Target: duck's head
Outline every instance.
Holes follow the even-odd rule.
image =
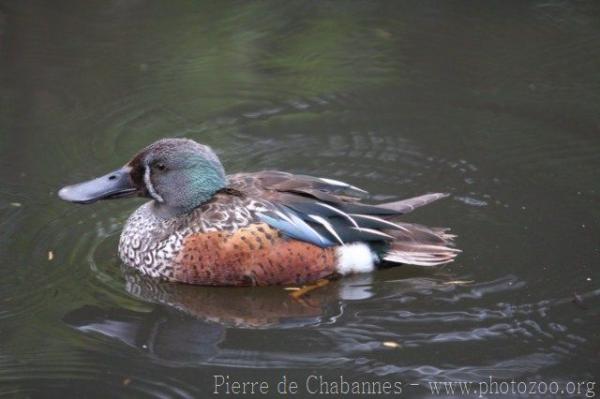
[[[100,200],[136,196],[152,198],[157,206],[173,213],[186,212],[209,200],[216,192],[225,187],[227,183],[224,169],[215,153],[209,147],[188,139],[171,138],[160,140],[143,149],[129,162],[121,168],[97,178],[62,188],[58,194],[61,199],[72,202],[86,204]]]

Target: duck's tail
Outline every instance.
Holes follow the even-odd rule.
[[[389,241],[383,246],[379,243],[373,242],[358,242],[337,247],[336,250],[338,262],[335,270],[342,275],[356,273],[370,272],[376,269],[403,264],[422,266],[428,267],[440,265],[452,262],[461,251],[453,246],[454,235],[448,233],[448,228],[432,228],[416,224],[393,222],[401,229],[385,230],[385,234],[389,234],[394,239]]]
[[[461,251],[453,246],[455,235],[449,233],[449,228],[429,227],[417,224],[401,222],[397,220],[401,215],[449,195],[442,193],[432,193],[399,201],[372,206],[370,215],[352,215],[367,227],[375,227],[388,238],[384,241],[364,241],[338,247],[337,252],[339,261],[337,271],[341,274],[356,273],[372,271],[377,267],[393,266],[399,264],[406,264],[422,266],[436,266],[452,262]],[[382,209],[380,213],[375,208]]]
[[[382,254],[382,260],[391,263],[408,264],[422,266],[435,266],[452,262],[461,251],[454,247],[453,240],[456,236],[448,233],[448,228],[432,228],[416,224],[402,223],[395,223],[404,228],[401,230],[396,230],[389,232],[395,238],[391,243],[387,251]]]
[[[455,248],[453,240],[456,236],[447,232],[448,228],[431,227],[415,224],[398,222],[391,217],[392,221],[401,228],[385,232],[395,237],[381,257],[383,261],[392,263],[409,264],[423,266],[435,266],[451,262],[461,251]],[[377,205],[383,208],[392,209],[405,214],[419,207],[424,206],[449,195],[445,193],[431,193],[420,196],[399,201]]]

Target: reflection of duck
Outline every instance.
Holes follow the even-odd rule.
[[[225,328],[221,325],[191,318],[182,318],[177,312],[167,309],[155,309],[150,312],[142,312],[120,308],[105,309],[87,305],[69,313],[62,318],[65,323],[82,332],[96,334],[120,341],[127,345],[149,353],[164,360],[182,361],[195,360],[203,360],[214,356],[218,351],[218,345],[225,337]]]
[[[249,287],[237,289],[215,288],[160,282],[138,274],[125,273],[127,292],[146,301],[168,305],[189,314],[195,318],[230,326],[245,328],[278,328],[297,327],[331,322],[341,314],[341,300],[365,299],[371,296],[369,287],[370,279],[368,275],[356,276],[336,282],[315,290],[302,299],[296,299],[280,288],[258,289]]]
[[[219,344],[225,339],[228,328],[260,329],[267,328],[274,329],[303,327],[335,322],[342,312],[343,300],[364,299],[370,297],[370,275],[353,276],[333,283],[311,292],[301,301],[297,301],[281,288],[241,288],[237,289],[210,287],[202,287],[162,282],[134,273],[126,272],[126,286],[129,293],[146,301],[168,305],[155,307],[151,312],[118,308],[105,309],[87,305],[73,311],[64,316],[63,321],[81,332],[96,334],[114,339],[164,360],[178,362],[195,362],[218,358],[225,362],[230,358],[240,361],[240,352],[220,348]],[[269,356],[289,360],[291,354],[272,352]],[[186,313],[192,317],[182,316],[182,312]],[[311,361],[309,357],[301,361]]]
[[[152,199],[129,218],[121,236],[119,254],[124,263],[151,276],[173,281],[210,285],[251,285],[298,284],[330,276],[372,271],[380,261],[395,264],[403,263],[430,266],[451,262],[459,251],[451,247],[453,236],[440,229],[399,222],[397,217],[441,198],[445,194],[431,194],[386,204],[368,205],[358,202],[365,192],[348,184],[332,180],[272,171],[226,176],[219,160],[210,148],[186,139],[163,139],[145,148],[124,167],[103,177],[61,189],[58,195],[65,200],[83,203],[138,194]]]

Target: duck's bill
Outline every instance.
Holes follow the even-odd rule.
[[[108,174],[91,180],[72,185],[66,186],[59,190],[58,194],[60,198],[66,201],[83,204],[92,203],[99,200],[127,197],[135,195],[138,191],[131,181],[129,168],[124,167]]]

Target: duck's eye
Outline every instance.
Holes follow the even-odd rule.
[[[162,171],[164,171],[166,168],[165,164],[161,163],[157,163],[156,166],[156,168]]]

